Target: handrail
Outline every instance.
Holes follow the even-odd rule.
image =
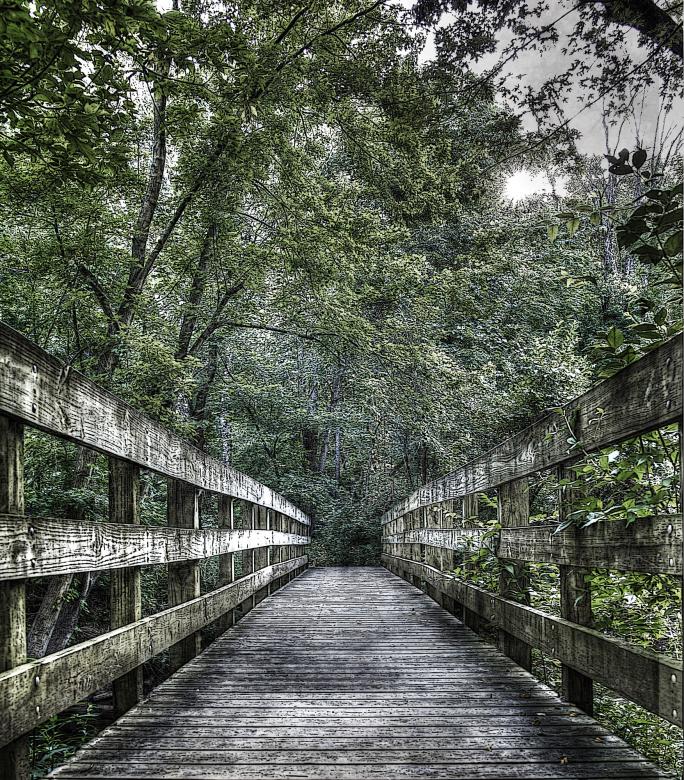
[[[594,451],[682,419],[682,339],[678,336],[465,466],[418,489],[383,515],[383,565],[421,588],[477,631],[486,623],[498,631],[499,648],[521,665],[531,670],[531,649],[537,648],[562,662],[564,697],[591,713],[593,706],[592,680],[600,683],[675,724],[682,726],[682,663],[593,630],[590,591],[584,575],[594,567],[682,576],[682,515],[668,514],[642,519],[629,525],[617,520],[580,529],[572,525],[559,533],[555,524],[529,524],[528,476],[555,466],[563,477],[567,465]],[[498,593],[491,593],[452,573],[460,556],[479,546],[484,537],[492,553],[501,561]],[[561,618],[549,615],[530,607],[528,563],[550,563],[559,566]],[[484,527],[472,527],[478,516],[477,493],[495,489],[498,494],[499,533],[495,536]],[[569,497],[563,488],[559,492],[559,518],[566,518]],[[455,527],[460,514],[470,527]]]
[[[207,455],[89,379],[60,362],[8,326],[0,323],[0,624],[3,634],[0,644],[0,747],[0,775],[9,780],[26,779],[28,744],[24,735],[39,724],[112,682],[115,713],[122,714],[142,696],[142,663],[168,649],[172,672],[200,652],[200,630],[215,621],[222,632],[265,597],[308,567],[309,516],[272,489]],[[109,523],[24,515],[24,430],[27,425],[109,456]],[[39,577],[105,570],[110,572],[111,631],[35,661],[26,659],[25,583]],[[140,467],[168,478],[167,527],[140,526],[138,500]],[[142,619],[140,580],[141,567],[168,563],[168,609]],[[201,595],[199,560],[215,556],[220,563],[216,589]],[[201,491],[218,500],[218,528],[200,528],[199,501]],[[237,572],[235,556],[240,555],[241,573]]]
[[[502,484],[575,459],[584,452],[594,451],[626,439],[643,431],[679,421],[682,414],[683,373],[682,368],[682,338],[676,337],[552,413],[547,415],[471,462],[438,479],[424,485],[384,513],[380,519],[383,525],[410,511],[448,500],[495,488]],[[568,438],[576,440],[577,444],[568,444]]]
[[[308,516],[289,501],[267,486],[208,455],[75,370],[56,359],[6,324],[0,322],[0,412],[23,423],[111,456],[115,456],[167,477],[178,479],[205,490],[226,495],[277,511],[306,525],[310,523]]]

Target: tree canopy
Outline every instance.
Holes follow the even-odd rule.
[[[7,1],[0,16],[0,317],[46,349],[225,461],[283,493],[313,516],[316,530],[312,556],[320,564],[375,563],[379,552],[379,517],[389,506],[429,480],[451,470],[681,331],[681,129],[667,109],[681,99],[681,5],[627,0],[568,4],[419,0],[414,6],[383,1],[175,0],[169,11],[149,0]],[[105,473],[100,460],[66,445],[54,450],[37,435],[28,442],[30,509],[97,519],[104,517]],[[598,459],[591,469],[581,524],[608,510],[597,502],[610,479],[629,483],[613,515],[645,518],[654,505],[676,511],[673,489],[653,497],[659,465],[674,457],[671,430],[662,444],[645,442],[623,452],[626,475]],[[31,612],[58,611],[62,623],[34,637],[36,654],[61,647],[78,627],[83,605],[96,603],[98,586],[93,579],[69,578],[50,591],[43,583],[34,593]],[[572,98],[602,109],[607,158],[585,153],[572,121]],[[563,48],[563,67],[534,84],[517,78],[514,64],[523,51]],[[625,116],[636,116],[640,99],[649,87],[661,91],[662,119],[651,136],[629,137]],[[547,174],[553,190],[514,201],[505,196],[507,178],[522,166]],[[161,487],[150,477],[142,500],[148,523],[159,523]],[[660,601],[653,583],[641,585],[644,611]],[[672,626],[676,609],[670,604],[663,625]],[[434,57],[425,57],[427,38],[435,40]],[[148,598],[158,598],[158,584],[148,582]],[[525,113],[537,120],[534,131],[524,124]]]

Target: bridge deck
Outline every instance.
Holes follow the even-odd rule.
[[[404,778],[497,778],[653,778],[666,776],[586,715],[562,702],[552,692],[466,628],[417,589],[381,568],[312,569],[259,605],[213,645],[159,687],[146,700],[95,739],[68,764],[52,774],[59,778],[221,778],[228,780],[299,778],[322,780],[398,780]]]

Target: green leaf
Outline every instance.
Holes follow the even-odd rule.
[[[678,231],[672,234],[664,243],[664,250],[668,257],[673,257],[682,252],[682,231]]]
[[[559,231],[559,225],[547,225],[547,234],[549,239],[554,242],[558,235]]]
[[[617,329],[616,327],[612,327],[606,334],[606,339],[610,347],[616,349],[620,347],[624,342],[624,336],[621,330]]]
[[[579,228],[580,224],[580,219],[576,217],[567,221],[566,226],[568,232],[571,237],[576,233]]]

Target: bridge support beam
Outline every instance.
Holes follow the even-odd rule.
[[[200,492],[194,485],[171,478],[168,482],[167,521],[169,526],[182,528],[199,529],[199,498]],[[199,560],[177,563],[170,563],[168,567],[168,590],[169,606],[175,606],[200,596],[200,573]],[[169,665],[172,673],[197,655],[200,651],[200,632],[195,632],[169,648]]]
[[[527,477],[500,485],[498,489],[498,515],[501,528],[507,528],[525,526],[529,525],[529,494]],[[499,591],[501,596],[526,605],[530,605],[529,586],[529,568],[517,561],[499,558],[500,567],[499,582]],[[532,662],[530,645],[506,632],[499,629],[499,649],[525,669],[531,670]]]
[[[580,625],[591,626],[592,620],[592,608],[590,584],[585,579],[591,570],[578,567],[560,565],[559,571],[560,605],[561,617]],[[575,704],[588,714],[593,714],[593,679],[563,664],[561,670],[562,694],[564,699]],[[572,489],[571,485],[559,486],[558,504],[559,512],[559,523],[565,521],[571,509]],[[572,479],[574,474],[569,467],[559,467],[558,472],[559,480]]]
[[[135,464],[110,456],[109,463],[109,522],[128,524],[139,524],[139,467]],[[110,573],[110,627],[114,629],[140,620],[142,616],[141,601],[141,571],[139,567],[113,569]],[[142,668],[140,666],[113,681],[114,712],[117,717],[123,714],[132,707],[142,698],[143,692]]]
[[[249,501],[243,501],[241,508],[241,529],[251,529],[256,527],[254,521],[256,506]],[[255,549],[241,551],[241,576],[255,572]],[[241,603],[240,607],[241,615],[244,615],[252,609],[255,605],[255,599],[253,594],[247,599]]]
[[[268,566],[269,558],[269,547],[260,547],[255,549],[254,554],[254,570],[258,571]],[[268,515],[269,509],[257,505],[255,513],[255,527],[260,530],[267,530],[269,525]],[[269,588],[266,586],[256,592],[254,597],[255,605],[264,600],[269,595]]]
[[[11,669],[27,661],[26,619],[26,593],[24,580],[8,580],[0,582],[0,672]],[[0,512],[24,514],[24,446],[23,425],[0,414]],[[29,780],[30,775],[29,752],[29,736],[22,736],[0,749],[0,776],[5,780]]]
[[[479,516],[479,500],[477,492],[463,497],[461,510],[462,516],[462,525]],[[479,632],[481,628],[479,616],[473,611],[469,609],[464,604],[463,609],[463,624],[475,632]]]
[[[218,500],[218,525],[220,528],[233,529],[235,524],[234,517],[234,499],[225,495],[219,495]],[[235,562],[233,553],[226,553],[218,557],[219,570],[218,575],[217,587],[221,587],[229,584],[233,582],[235,578]],[[220,617],[218,623],[220,633],[224,632],[234,625],[235,619],[234,610],[230,610]]]

